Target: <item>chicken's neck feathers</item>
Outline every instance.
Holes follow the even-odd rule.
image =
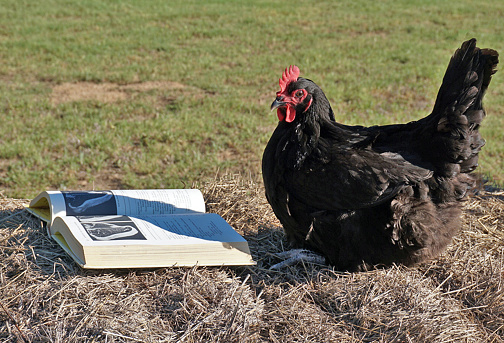
[[[292,143],[294,144],[296,152],[295,157],[294,168],[299,170],[302,166],[308,156],[313,153],[317,146],[319,141],[321,129],[321,121],[315,107],[310,107],[307,111],[300,116],[300,120],[294,125],[294,133],[292,137]]]

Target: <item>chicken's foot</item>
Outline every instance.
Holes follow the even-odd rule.
[[[273,270],[279,270],[285,267],[293,265],[299,262],[306,262],[318,264],[326,264],[326,259],[321,255],[309,250],[303,249],[294,249],[286,251],[276,254],[279,258],[283,258],[286,260],[273,265],[268,269]]]

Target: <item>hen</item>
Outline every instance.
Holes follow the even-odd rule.
[[[299,77],[299,70],[295,65],[286,69],[280,80],[280,90],[270,108],[277,109],[279,122],[264,151],[262,167],[266,196],[288,237],[295,245],[323,255],[328,262],[340,270],[364,270],[396,263],[411,265],[436,256],[445,248],[460,225],[461,201],[475,183],[475,177],[470,174],[478,165],[478,153],[485,143],[478,130],[485,115],[482,99],[498,63],[498,53],[490,49],[478,49],[475,38],[463,43],[451,58],[431,114],[422,119],[405,124],[366,127],[344,125],[336,122],[329,102],[323,92],[313,81]]]

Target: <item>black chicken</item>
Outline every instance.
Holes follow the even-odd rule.
[[[399,263],[411,265],[436,256],[445,248],[460,225],[461,201],[475,183],[475,177],[470,174],[477,166],[479,152],[485,143],[478,130],[485,113],[482,104],[483,97],[498,63],[498,53],[490,49],[478,49],[475,38],[464,43],[454,54],[449,64],[431,114],[423,119],[405,124],[366,127],[344,125],[336,122],[330,104],[323,92],[313,81],[299,77],[299,70],[295,65],[285,70],[280,81],[280,90],[270,108],[277,109],[279,122],[264,151],[262,169],[267,199],[283,226],[289,239],[298,246],[322,255],[339,270],[362,270]]]

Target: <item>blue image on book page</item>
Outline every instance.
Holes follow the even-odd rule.
[[[78,216],[76,217],[92,240],[97,241],[126,240],[146,240],[145,236],[144,236],[133,221],[129,217],[121,215],[112,215],[108,216]]]
[[[113,194],[109,191],[86,191],[88,192],[63,191],[62,193],[65,200],[66,212],[68,216],[91,215],[101,215],[108,214],[117,215],[117,205]]]

